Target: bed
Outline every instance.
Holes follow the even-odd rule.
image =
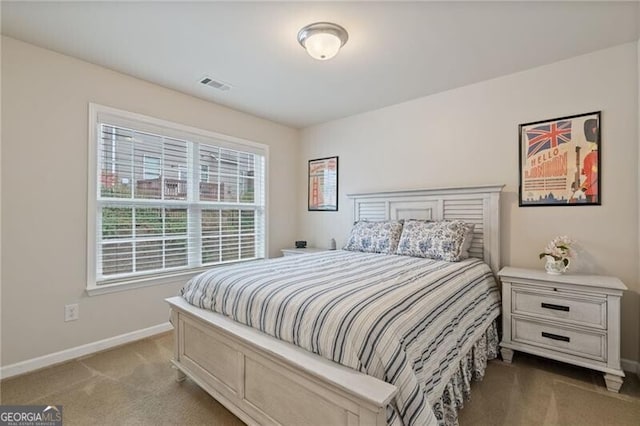
[[[354,220],[419,219],[458,219],[475,224],[469,259],[454,263],[402,256],[340,251],[284,258],[248,265],[213,269],[184,286],[183,296],[169,299],[176,339],[173,363],[181,380],[187,375],[247,424],[315,424],[350,425],[421,424],[454,424],[457,420],[457,409],[468,392],[471,378],[482,375],[488,357],[495,357],[497,338],[495,323],[500,304],[493,275],[499,268],[499,197],[502,186],[479,187],[352,194]]]

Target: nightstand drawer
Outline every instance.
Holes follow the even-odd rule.
[[[564,322],[584,326],[590,326],[602,329],[606,329],[607,326],[606,321],[607,314],[606,309],[606,299],[594,297],[590,298],[537,290],[534,292],[519,288],[512,288],[512,314],[528,315],[555,320],[560,320]]]
[[[524,319],[518,318],[512,318],[512,341],[548,348],[578,356],[589,358],[597,360],[606,361],[606,334],[592,333]]]

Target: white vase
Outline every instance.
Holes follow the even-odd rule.
[[[568,262],[566,266],[561,258],[561,260],[557,260],[550,256],[546,256],[546,260],[545,269],[548,274],[557,275],[562,274],[568,270]]]

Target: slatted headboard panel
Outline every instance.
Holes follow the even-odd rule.
[[[470,251],[470,255],[484,260],[496,274],[500,266],[500,228],[499,224],[500,202],[500,195],[503,185],[486,185],[473,187],[394,191],[372,193],[352,194],[347,195],[354,201],[354,220],[369,220],[373,221],[393,219],[416,219],[449,220],[457,219],[475,224],[474,237]]]

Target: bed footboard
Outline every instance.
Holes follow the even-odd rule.
[[[167,300],[172,309],[171,317],[175,332],[175,343],[173,363],[178,370],[178,380],[184,380],[185,374],[247,424],[274,425],[386,425],[386,407],[396,393],[396,388],[392,385],[330,361],[297,347],[235,322],[221,315],[192,306],[178,296]]]

